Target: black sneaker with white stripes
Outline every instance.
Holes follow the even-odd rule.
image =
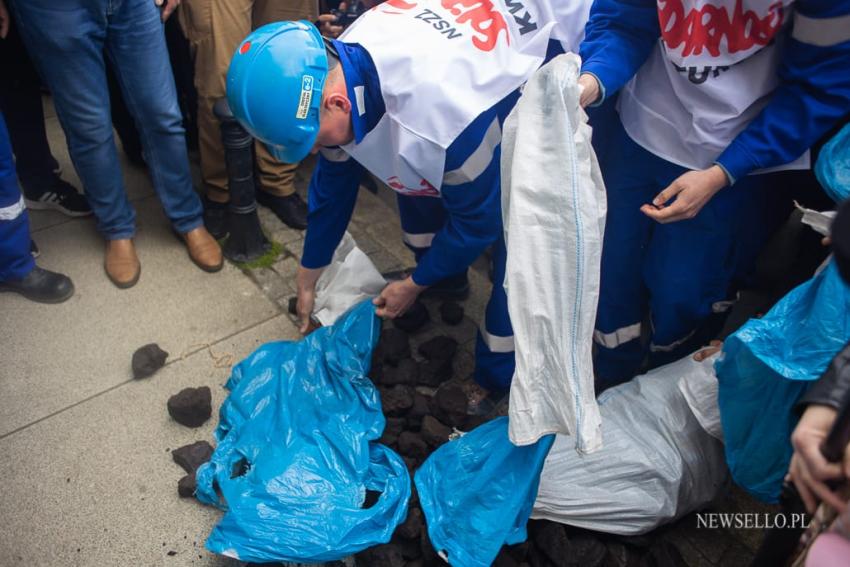
[[[60,178],[56,177],[51,187],[36,195],[25,187],[25,200],[27,207],[31,210],[57,210],[68,216],[75,217],[91,216],[92,211],[87,199],[70,184]]]

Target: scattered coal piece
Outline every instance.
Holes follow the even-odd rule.
[[[645,563],[651,567],[687,567],[687,563],[676,546],[668,541],[658,540],[650,548],[648,556],[645,559]]]
[[[178,493],[181,498],[188,498],[194,496],[197,487],[196,482],[196,474],[193,472],[182,477],[178,482]]]
[[[420,365],[412,359],[408,358],[399,361],[396,367],[389,366],[384,368],[381,377],[381,383],[390,386],[397,384],[414,385],[418,383],[419,377]]]
[[[605,563],[611,567],[639,567],[642,563],[642,554],[633,547],[616,541],[611,541],[606,544],[607,552]]]
[[[441,304],[440,309],[441,320],[448,325],[454,326],[459,324],[463,320],[464,314],[464,308],[459,304],[452,301],[448,301]]]
[[[411,350],[408,336],[402,330],[390,328],[383,331],[377,346],[384,363],[388,364],[392,366],[397,366],[400,361],[411,357]]]
[[[404,567],[405,563],[400,548],[396,545],[391,543],[377,546],[368,549],[356,555],[356,564],[360,565],[388,567]]]
[[[545,521],[535,522],[533,533],[533,541],[537,550],[542,554],[553,564],[558,566],[565,565],[567,561],[571,556],[570,544],[564,526],[553,522]]]
[[[603,542],[588,532],[568,534],[568,540],[570,544],[572,563],[588,567],[601,567],[606,564],[607,550]]]
[[[468,398],[461,385],[449,382],[442,385],[436,392],[434,399],[435,412],[438,418],[445,424],[451,427],[463,427],[467,419],[468,407]]]
[[[288,312],[293,315],[297,315],[297,303],[298,299],[297,296],[294,296],[289,298],[288,303]]]
[[[432,564],[436,562],[441,562],[440,558],[434,548],[431,542],[427,531],[427,527],[423,525],[420,536],[420,545],[423,559],[426,564]]]
[[[167,404],[168,412],[174,420],[183,425],[189,427],[198,427],[204,423],[211,415],[211,392],[209,387],[204,386],[199,388],[186,388],[169,398]]]
[[[527,539],[525,542],[518,544],[510,546],[506,546],[505,548],[518,563],[524,561],[527,557],[530,545],[529,541]]]
[[[405,431],[398,437],[398,450],[401,454],[409,457],[418,462],[422,462],[431,453],[427,443],[418,435],[409,431]]]
[[[405,561],[405,567],[407,567],[408,561],[420,558],[421,556],[421,548],[418,540],[405,539],[396,534],[391,540],[391,543],[398,547]]]
[[[419,345],[418,353],[427,360],[441,360],[450,359],[454,357],[457,351],[458,344],[456,340],[447,336],[437,336]]]
[[[411,506],[406,519],[397,529],[397,533],[403,538],[410,540],[411,539],[418,539],[424,524],[424,517],[420,508]],[[421,555],[421,549],[417,555]]]
[[[503,547],[493,562],[492,567],[518,567],[519,564],[515,558],[511,554],[506,547]]]
[[[172,457],[175,463],[182,467],[188,473],[193,473],[204,463],[210,460],[214,450],[212,446],[206,441],[199,441],[186,445],[172,451]]]
[[[413,398],[413,403],[407,414],[408,420],[420,420],[431,413],[430,406],[430,399],[426,396],[418,392],[415,392]]]
[[[382,436],[379,440],[379,442],[385,445],[395,445],[406,424],[406,420],[403,418],[398,418],[388,417],[386,420],[386,424]]]
[[[453,370],[451,357],[446,359],[440,359],[428,360],[421,363],[419,372],[418,383],[420,385],[431,387],[438,387],[443,383],[451,379]]]
[[[390,388],[383,388],[380,390],[381,394],[381,401],[384,414],[388,416],[397,417],[402,417],[413,404],[413,392],[412,388],[402,385],[397,385]]]
[[[423,440],[432,447],[436,448],[447,442],[452,432],[451,428],[445,425],[432,416],[428,415],[422,419],[420,434]]]
[[[472,415],[467,417],[463,426],[456,426],[461,430],[466,432],[471,431],[494,418],[493,416],[487,415]]]
[[[414,333],[423,327],[430,320],[430,316],[426,307],[422,302],[416,301],[403,316],[393,319],[394,327],[408,333]]]
[[[134,379],[140,379],[148,377],[152,375],[165,364],[168,354],[155,343],[151,343],[137,349],[132,356],[132,370]]]
[[[167,552],[168,557],[169,556],[173,556],[177,555],[177,551],[171,550]]]

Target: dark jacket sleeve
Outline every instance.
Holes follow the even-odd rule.
[[[810,404],[824,405],[839,410],[843,403],[850,401],[848,397],[850,390],[850,343],[848,343],[833,360],[825,373],[808,391],[798,403],[796,409],[801,413]]]

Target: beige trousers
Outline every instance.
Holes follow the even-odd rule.
[[[213,201],[224,202],[228,200],[226,166],[218,121],[211,110],[215,101],[225,95],[226,73],[232,56],[241,41],[255,28],[273,21],[305,19],[315,21],[317,17],[317,0],[184,0],[178,9],[180,22],[191,46],[195,60],[195,84],[198,94],[198,117],[201,170],[208,197]],[[255,146],[261,186],[270,193],[281,197],[294,193],[294,177],[297,164],[284,164],[274,159],[262,143],[257,142]]]

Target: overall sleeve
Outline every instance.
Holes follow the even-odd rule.
[[[333,254],[342,238],[351,218],[355,205],[363,167],[342,150],[322,149],[308,189],[308,226],[306,230],[301,266],[312,269],[322,268],[330,264]]]
[[[655,0],[595,0],[592,5],[589,18],[585,30],[585,37],[580,46],[579,53],[582,60],[582,72],[592,74],[599,81],[601,93],[600,99],[592,106],[598,106],[609,96],[613,95],[631,79],[643,64],[660,38],[659,20]]]
[[[799,157],[850,111],[850,0],[811,0],[797,2],[792,31],[784,46],[779,71],[780,84],[763,110],[731,143],[716,161],[725,169],[732,182],[754,170],[785,164]]]

